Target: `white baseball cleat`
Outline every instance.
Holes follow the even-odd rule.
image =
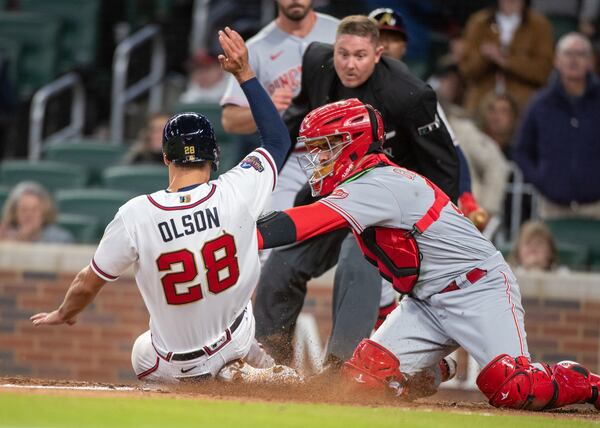
[[[296,384],[303,383],[304,379],[293,369],[287,366],[277,365],[267,368],[256,368],[251,366],[243,360],[239,359],[225,365],[217,375],[217,379],[227,382],[238,382],[264,384]]]

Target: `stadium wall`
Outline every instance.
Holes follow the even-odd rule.
[[[127,382],[135,379],[131,368],[130,351],[136,337],[148,328],[148,316],[130,272],[104,288],[93,305],[80,316],[77,325],[41,328],[31,325],[29,318],[32,314],[53,309],[59,305],[74,273],[89,262],[95,248],[78,246],[42,246],[18,244],[0,244],[0,377],[19,376],[112,382]],[[594,371],[600,371],[600,275],[583,273],[529,274],[518,274],[526,313],[526,327],[530,349],[534,359],[553,362],[565,359],[580,361]],[[322,345],[327,337],[330,329],[332,272],[310,283],[304,312],[315,316]]]

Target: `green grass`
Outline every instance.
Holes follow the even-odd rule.
[[[369,427],[429,427],[460,428],[529,427],[560,428],[600,426],[592,421],[545,417],[533,414],[529,416],[515,415],[492,415],[427,411],[402,408],[341,406],[337,405],[216,401],[155,397],[144,398],[81,396],[52,396],[24,394],[0,393],[0,427],[158,427],[162,428],[181,427],[207,428],[214,427],[306,428],[346,427],[350,428]]]

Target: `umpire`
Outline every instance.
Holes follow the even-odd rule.
[[[426,84],[410,74],[403,63],[382,55],[377,25],[365,16],[347,16],[339,24],[334,45],[315,42],[310,45],[303,56],[301,91],[283,116],[293,139],[297,138],[302,118],[312,110],[327,103],[354,97],[375,107],[383,116],[386,134],[384,149],[395,163],[424,175],[435,183],[455,201],[458,195],[459,169],[458,160],[451,136],[437,112],[437,100],[434,91]],[[263,267],[257,291],[255,316],[257,338],[275,358],[282,362],[288,362],[291,357],[291,340],[296,320],[302,308],[308,280],[320,275],[339,262],[334,281],[333,324],[327,350],[326,363],[334,367],[351,356],[357,344],[364,338],[369,336],[377,317],[381,291],[381,281],[376,269],[363,258],[353,236],[342,230],[303,243],[273,251]],[[297,204],[307,203],[309,192],[306,185],[296,199]]]

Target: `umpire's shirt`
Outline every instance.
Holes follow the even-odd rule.
[[[395,163],[424,175],[435,183],[455,201],[458,196],[459,168],[458,160],[451,136],[437,113],[437,101],[435,93],[429,86],[409,73],[404,63],[383,55],[376,65],[372,74],[364,84],[356,88],[348,88],[343,86],[335,71],[333,63],[333,45],[314,42],[307,49],[303,57],[302,70],[301,91],[284,114],[284,119],[293,140],[298,136],[300,125],[305,115],[315,108],[331,102],[354,97],[373,106],[382,113],[386,134],[385,150]]]

